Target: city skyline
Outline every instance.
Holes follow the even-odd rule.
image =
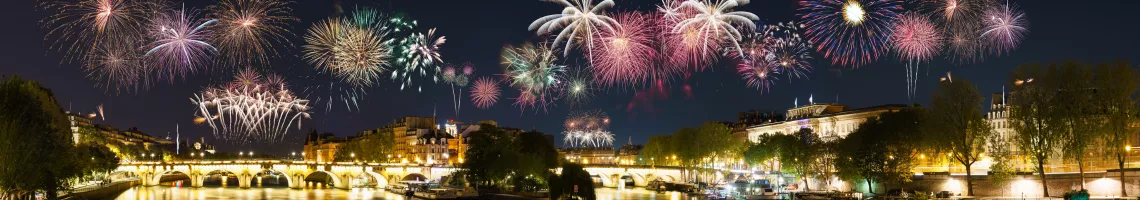
[[[581,106],[560,102],[546,111],[522,110],[510,105],[517,92],[506,87],[498,104],[487,110],[477,108],[465,98],[459,117],[454,117],[450,89],[441,83],[424,85],[423,92],[401,91],[399,81],[382,80],[361,99],[359,110],[349,111],[335,107],[326,113],[324,102],[315,104],[313,119],[304,121],[301,130],[292,129],[288,137],[301,139],[309,128],[334,133],[342,137],[383,126],[401,116],[439,116],[442,121],[448,119],[471,123],[481,120],[494,120],[505,126],[527,130],[534,129],[555,136],[555,141],[561,140],[563,121],[572,110],[601,109],[614,120],[610,128],[617,138],[616,144],[625,144],[626,137],[641,145],[649,136],[670,134],[682,127],[694,127],[705,121],[735,121],[737,112],[754,109],[781,112],[791,107],[796,100],[802,105],[811,97],[819,103],[838,103],[857,108],[886,104],[929,104],[931,91],[938,78],[949,72],[956,78],[968,79],[976,83],[983,94],[1001,92],[1010,72],[1019,64],[1042,63],[1070,59],[1092,62],[1137,61],[1140,56],[1127,50],[1140,43],[1140,39],[1127,34],[1136,31],[1136,27],[1118,25],[1128,19],[1112,17],[1114,13],[1127,12],[1127,6],[1088,5],[1041,1],[1019,1],[1020,8],[1028,15],[1030,32],[1020,46],[1006,55],[988,57],[980,63],[957,66],[940,57],[922,66],[914,99],[907,98],[903,64],[890,55],[857,69],[833,65],[814,51],[811,63],[815,67],[807,78],[776,80],[770,91],[763,94],[745,85],[728,62],[718,63],[687,78],[671,81],[668,98],[639,102],[639,106],[652,101],[651,109],[628,108],[638,91],[648,89],[612,89],[596,92],[591,103]],[[52,89],[64,109],[85,113],[94,112],[99,105],[104,106],[107,119],[99,122],[121,128],[138,127],[143,132],[159,137],[174,133],[177,125],[183,138],[212,135],[209,127],[193,123],[194,106],[188,100],[201,89],[229,81],[233,73],[229,71],[200,73],[169,83],[159,82],[148,90],[130,94],[115,94],[93,85],[97,81],[87,78],[77,62],[60,64],[62,53],[48,48],[51,43],[41,39],[46,31],[35,19],[13,22],[13,35],[4,38],[15,48],[7,48],[0,54],[13,62],[0,75],[19,75],[24,78],[38,81]],[[401,11],[420,22],[422,31],[435,26],[448,40],[442,47],[445,62],[473,62],[477,75],[503,74],[499,61],[502,46],[537,40],[534,32],[524,29],[532,20],[560,10],[556,4],[526,0],[486,3],[455,3],[444,5],[425,5],[408,2],[367,2],[346,0],[340,4],[347,10],[357,6],[376,7],[383,11]],[[312,67],[300,58],[301,48],[297,45],[281,53],[285,59],[274,60],[272,69],[290,80],[294,90],[312,99],[322,95],[306,94],[303,88],[329,84],[327,76],[313,72]],[[308,26],[331,14],[333,2],[299,2],[292,5],[300,22],[290,24],[290,41],[299,44]],[[755,1],[737,9],[758,14],[762,25],[796,19],[796,1]],[[50,14],[33,9],[36,3],[19,3],[9,18],[41,19]],[[657,1],[618,1],[615,10],[649,11]],[[232,152],[243,149],[220,144],[219,150]],[[691,86],[691,97],[680,88]],[[1122,5],[1135,2],[1116,1]],[[468,18],[455,16],[480,16]]]

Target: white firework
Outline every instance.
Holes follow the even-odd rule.
[[[610,119],[606,113],[596,110],[589,111],[579,111],[571,113],[567,118],[564,124],[565,128],[564,135],[565,133],[564,144],[572,147],[589,148],[612,147],[614,136],[609,130]]]
[[[258,73],[251,70],[247,70],[236,75],[234,81],[222,86],[208,88],[190,99],[198,108],[194,122],[200,124],[206,124],[212,128],[215,137],[236,144],[247,144],[253,142],[275,143],[283,140],[294,122],[300,130],[301,121],[310,117],[308,100],[296,96],[289,90],[287,85],[281,77],[274,75],[263,77]]]
[[[708,43],[719,43],[726,40],[731,42],[737,51],[742,51],[739,42],[742,38],[742,33],[734,24],[742,25],[749,30],[755,30],[756,26],[752,21],[759,20],[758,16],[752,13],[743,11],[731,11],[732,8],[747,4],[748,0],[716,0],[718,1],[704,0],[700,1],[693,0],[683,2],[679,8],[683,9],[687,8],[696,13],[683,19],[672,28],[672,32],[677,33],[683,33],[691,31],[696,31],[698,38],[707,38],[701,46],[709,46]],[[706,48],[701,50],[705,52],[711,50]]]
[[[537,30],[537,34],[547,34],[561,28],[554,41],[553,46],[557,47],[564,39],[566,44],[563,50],[567,56],[576,39],[582,44],[591,45],[592,38],[599,27],[611,32],[615,31],[615,26],[620,26],[617,21],[605,15],[603,11],[608,8],[614,5],[613,0],[604,0],[596,5],[592,4],[593,0],[548,0],[565,6],[561,13],[544,16],[536,20],[529,25],[529,30]]]

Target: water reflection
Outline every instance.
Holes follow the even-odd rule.
[[[378,189],[354,189],[350,190],[332,189],[300,189],[278,188],[252,188],[248,189],[212,187],[194,188],[183,188],[162,186],[140,187],[132,188],[119,195],[116,199],[121,200],[162,200],[179,199],[194,200],[217,199],[247,200],[258,199],[298,199],[305,200],[346,199],[352,200],[361,199],[377,199],[400,200],[405,199],[402,195],[388,192]]]
[[[139,186],[130,189],[119,195],[116,199],[121,200],[167,200],[174,199],[197,200],[216,199],[239,200],[266,199],[290,199],[309,200],[342,199],[356,200],[371,199],[404,200],[402,194],[391,193],[380,189],[354,189],[350,190],[332,189],[300,189],[278,188],[252,188],[248,189],[213,187],[193,188],[161,186],[153,186],[149,187]],[[599,200],[638,200],[642,199],[653,200],[684,200],[691,199],[688,195],[678,192],[669,192],[659,193],[641,188],[628,188],[624,189],[608,188],[597,188],[595,192]]]

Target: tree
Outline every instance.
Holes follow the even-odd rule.
[[[668,135],[656,135],[649,138],[639,155],[644,160],[648,160],[652,165],[656,165],[659,163],[669,163],[666,161],[671,160],[672,156],[677,154],[674,147],[671,139],[672,137]]]
[[[920,141],[920,123],[922,115],[917,107],[896,112],[883,113],[879,117],[870,119],[859,125],[857,129],[845,138],[839,141],[837,155],[836,166],[841,177],[850,180],[863,179],[868,184],[868,193],[873,193],[872,181],[902,183],[909,182],[913,174],[911,170],[915,164],[915,155],[918,150],[917,145]]]
[[[395,143],[394,134],[390,133],[381,132],[379,133],[353,138],[338,147],[337,148],[334,160],[342,162],[349,161],[380,162],[383,161],[389,161],[394,150]]]
[[[1045,176],[1044,164],[1053,154],[1057,152],[1063,143],[1066,133],[1062,118],[1057,116],[1057,109],[1051,107],[1058,107],[1055,96],[1059,94],[1055,87],[1057,78],[1048,77],[1060,75],[1055,68],[1035,64],[1020,66],[1011,76],[1012,87],[1009,111],[1010,126],[1016,132],[1015,137],[1016,146],[1036,164],[1036,170],[1039,174],[1043,186],[1047,186],[1047,180]],[[1049,196],[1048,187],[1042,187],[1044,196]]]
[[[926,118],[927,122],[924,122],[923,131],[927,137],[925,141],[936,152],[949,152],[949,158],[965,167],[967,175],[967,194],[973,196],[973,185],[971,169],[972,165],[981,159],[981,155],[985,152],[987,139],[995,134],[992,127],[985,119],[980,107],[984,101],[976,87],[970,81],[962,79],[956,79],[951,81],[942,81],[937,87],[932,98],[932,108]]]
[[[594,188],[593,181],[589,173],[585,171],[582,165],[574,163],[567,163],[563,163],[561,175],[556,178],[551,178],[550,199],[560,199],[558,198],[564,195],[574,199],[584,199],[591,200],[596,199]]]
[[[1097,115],[1093,99],[1094,92],[1092,84],[1092,74],[1090,68],[1075,62],[1066,62],[1059,68],[1050,71],[1059,74],[1047,76],[1052,80],[1046,82],[1051,84],[1046,87],[1054,88],[1058,92],[1054,97],[1055,105],[1065,105],[1050,107],[1056,110],[1052,113],[1059,118],[1064,137],[1061,150],[1065,159],[1076,162],[1081,179],[1081,189],[1085,189],[1085,175],[1084,171],[1087,159],[1093,157],[1088,154],[1096,139],[1100,138],[1100,125],[1102,121]]]
[[[673,135],[673,145],[676,149],[677,155],[682,162],[683,166],[692,170],[704,170],[706,165],[716,164],[719,158],[741,155],[740,154],[746,146],[746,141],[731,136],[732,129],[720,123],[709,122],[703,124],[698,128],[683,128]]]
[[[1133,140],[1132,133],[1136,131],[1130,124],[1136,120],[1137,106],[1135,97],[1140,91],[1138,87],[1140,80],[1137,71],[1133,69],[1129,63],[1120,62],[1097,65],[1092,85],[1097,89],[1094,95],[1094,105],[1098,105],[1100,111],[1103,115],[1102,139],[1105,147],[1102,155],[1110,156],[1116,159],[1119,169],[1123,169],[1129,150],[1126,146]],[[1124,187],[1125,180],[1124,172],[1120,173],[1121,191],[1122,196],[1128,196]]]
[[[812,166],[816,161],[819,156],[820,152],[816,147],[821,141],[818,135],[814,133],[811,129],[804,128],[790,135],[776,134],[773,139],[777,146],[778,152],[778,159],[781,165],[782,171],[794,173],[799,178],[805,182],[805,189],[810,189],[807,185],[807,179],[812,175],[817,173]]]
[[[460,165],[467,174],[467,180],[476,183],[476,186],[491,186],[504,187],[510,184],[515,186],[516,191],[522,190],[531,191],[541,189],[548,182],[547,178],[550,177],[550,170],[558,166],[558,157],[551,141],[545,138],[544,134],[537,132],[530,132],[514,135],[492,125],[483,124],[478,131],[473,132],[467,137],[470,147],[467,151],[467,161]]]
[[[59,190],[68,188],[66,179],[82,175],[82,164],[75,159],[75,149],[69,128],[70,124],[63,111],[59,106],[51,91],[34,81],[25,81],[17,77],[1,77],[0,82],[0,191],[0,195],[19,199],[28,198],[36,192],[43,192],[48,199],[56,199]]]
[[[772,161],[778,154],[778,147],[773,140],[774,135],[761,135],[755,143],[751,143],[749,147],[743,152],[743,156],[746,163],[753,166],[762,165],[769,169],[774,168]]]

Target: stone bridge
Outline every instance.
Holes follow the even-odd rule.
[[[125,177],[138,177],[142,185],[153,186],[161,183],[163,176],[181,173],[187,176],[191,187],[201,187],[209,176],[221,174],[225,183],[230,175],[237,177],[238,188],[260,187],[262,177],[269,175],[284,177],[287,187],[294,188],[317,187],[327,183],[332,188],[347,189],[357,187],[366,187],[385,188],[388,184],[411,180],[431,180],[438,181],[458,170],[458,167],[377,163],[341,162],[316,162],[280,160],[222,160],[218,161],[133,162],[122,163],[115,173]],[[593,165],[587,165],[585,170],[600,181],[603,187],[616,187],[625,180],[631,179],[635,186],[646,186],[650,180],[659,180],[671,182],[684,181],[681,168],[672,167]],[[306,182],[305,179],[318,174],[327,176],[327,182]]]

